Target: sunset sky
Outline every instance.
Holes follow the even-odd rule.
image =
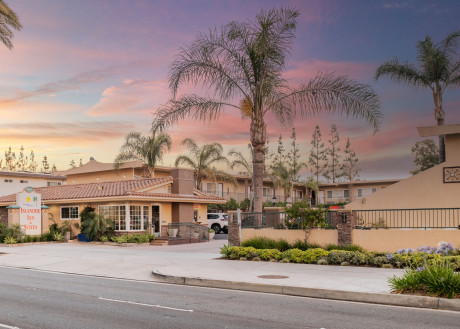
[[[412,168],[411,146],[420,139],[415,127],[435,124],[431,92],[426,89],[414,90],[386,79],[374,80],[375,69],[381,63],[396,56],[413,64],[416,60],[416,42],[429,34],[438,41],[454,30],[460,30],[460,1],[390,1],[323,1],[230,1],[78,0],[8,0],[8,5],[17,12],[24,28],[15,34],[13,51],[0,44],[0,158],[9,145],[16,151],[23,145],[27,154],[33,149],[40,166],[44,155],[61,170],[68,169],[71,160],[87,162],[91,156],[102,162],[112,162],[128,132],[135,131],[148,133],[156,108],[168,100],[167,75],[170,62],[180,47],[188,45],[198,33],[234,20],[252,19],[262,8],[267,9],[284,5],[300,10],[294,50],[284,75],[293,85],[307,81],[319,72],[334,72],[371,85],[381,97],[384,120],[380,132],[374,135],[371,127],[362,120],[345,118],[338,115],[323,115],[305,120],[296,120],[295,126],[304,162],[308,157],[314,125],[319,125],[325,140],[332,124],[337,124],[343,146],[348,136],[360,159],[361,179],[405,178]],[[172,165],[176,156],[185,151],[179,144],[186,137],[193,137],[199,144],[212,141],[220,142],[228,150],[235,148],[246,151],[249,140],[249,120],[243,120],[238,112],[231,110],[212,123],[182,122],[169,131],[173,140],[173,148],[164,161],[163,165]],[[447,90],[444,99],[447,124],[460,123],[460,88]],[[279,134],[283,135],[287,150],[291,128],[281,126],[272,118],[268,118],[269,141],[274,150]]]

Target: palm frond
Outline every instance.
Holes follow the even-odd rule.
[[[299,88],[291,89],[289,93],[282,95],[270,108],[277,108],[277,103],[286,102],[285,107],[289,105],[293,110],[293,115],[298,108],[302,117],[306,117],[317,114],[322,111],[329,112],[339,112],[356,117],[362,117],[372,125],[376,130],[380,126],[382,117],[380,110],[380,101],[377,95],[372,88],[341,76],[335,76],[332,74],[322,74],[320,73],[306,85],[301,85]]]
[[[237,106],[208,98],[201,97],[197,95],[186,95],[176,99],[172,99],[164,106],[158,109],[155,115],[156,116],[155,123],[156,127],[161,127],[165,128],[172,125],[177,122],[188,117],[194,120],[201,121],[211,121],[216,119],[222,111],[224,106],[228,106],[238,108]]]
[[[408,84],[414,87],[427,86],[431,85],[429,83],[421,72],[417,70],[414,66],[406,62],[401,64],[397,58],[396,58],[392,60],[382,63],[384,64],[379,65],[376,71],[375,79],[378,80],[381,76],[386,76],[393,80],[397,82],[403,82]]]

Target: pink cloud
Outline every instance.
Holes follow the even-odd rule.
[[[148,81],[138,80],[132,80],[128,79],[118,86],[112,86],[104,90],[101,98],[98,103],[91,107],[86,113],[88,116],[98,116],[120,114],[128,114],[137,112],[144,113],[151,113],[154,111],[154,107],[166,102],[169,97],[170,92],[167,88],[167,82],[163,80]]]

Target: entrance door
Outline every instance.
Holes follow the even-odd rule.
[[[219,183],[218,186],[218,195],[219,197],[223,197],[223,183]]]
[[[160,212],[160,206],[158,205],[152,205],[152,223],[154,226],[154,232],[156,236],[160,236],[161,231]]]

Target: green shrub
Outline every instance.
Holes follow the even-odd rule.
[[[40,236],[33,236],[32,238],[32,242],[39,242],[40,240]]]
[[[328,256],[329,252],[323,249],[319,248],[315,248],[313,249],[309,249],[303,252],[304,253],[303,262],[306,263],[311,264],[315,263],[321,258],[325,258]]]
[[[52,241],[52,237],[51,233],[45,233],[39,236],[39,241],[44,242],[48,241]]]
[[[305,252],[299,249],[290,249],[288,250],[283,252],[281,258],[286,258],[290,260],[290,262],[301,263],[302,263],[305,257],[304,253]]]
[[[281,258],[282,253],[277,249],[263,249],[257,251],[257,256],[261,259],[266,261],[272,259],[280,260]]]
[[[221,257],[229,258],[230,248],[230,246],[224,244],[223,247],[220,248],[220,254],[223,256]]]
[[[242,257],[246,258],[247,259],[251,259],[257,256],[257,251],[258,250],[253,247],[230,247],[228,253],[228,258],[233,259],[238,259]]]
[[[275,240],[270,238],[262,237],[258,237],[256,238],[248,239],[241,244],[241,246],[246,247],[253,247],[257,249],[278,249],[279,251],[283,251],[287,250],[291,248],[291,246],[287,241],[283,239]]]
[[[307,243],[303,241],[299,240],[297,240],[292,246],[292,248],[296,248],[304,251],[308,249],[320,248],[322,247],[318,244],[314,243]]]
[[[383,256],[377,256],[372,259],[372,263],[371,264],[376,266],[380,266],[380,267],[384,264],[389,264],[389,261],[387,257]]]
[[[393,291],[401,293],[407,292],[422,291],[429,295],[433,295],[443,297],[452,298],[460,294],[460,273],[455,272],[453,268],[450,267],[449,262],[440,262],[433,265],[428,265],[414,269],[407,269],[403,276],[399,278],[395,276],[388,280]]]
[[[52,233],[52,239],[53,241],[57,241],[60,242],[64,240],[64,237],[62,233],[57,231],[56,231]]]
[[[109,239],[113,242],[121,244],[123,243],[127,243],[128,240],[127,235],[123,235],[121,236],[113,236]]]
[[[334,244],[329,244],[327,245],[326,245],[325,249],[329,251],[333,250],[337,250],[354,251],[358,251],[364,253],[365,251],[363,248],[357,245],[351,245],[341,246]]]
[[[328,265],[328,262],[326,258],[322,258],[318,260],[317,263],[319,265]]]
[[[347,261],[349,252],[341,250],[330,250],[327,259],[329,263],[329,264],[333,264],[340,265],[342,262]]]
[[[33,242],[33,237],[29,235],[26,235],[23,240],[24,243],[28,243]]]
[[[4,238],[3,243],[6,244],[16,244],[17,242],[17,240],[11,236],[8,236]]]
[[[110,239],[106,236],[101,236],[100,241],[103,242],[108,242],[109,240]]]

